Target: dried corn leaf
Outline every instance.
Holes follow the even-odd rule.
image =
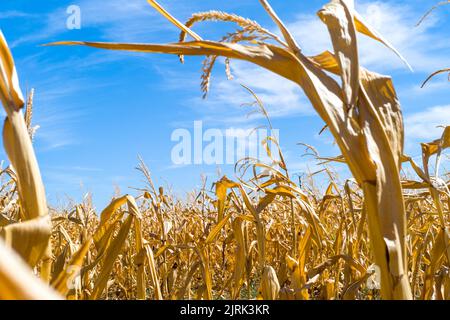
[[[33,275],[32,271],[15,252],[6,246],[4,244],[2,240],[0,240],[0,300],[59,300],[61,297]]]
[[[14,249],[30,266],[34,267],[39,262],[47,248],[49,239],[51,232],[49,217],[45,215],[45,217],[38,218],[19,223],[11,224],[3,228],[0,228],[0,237],[3,238],[5,244]]]

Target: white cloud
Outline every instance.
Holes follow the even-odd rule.
[[[197,96],[189,100],[188,104],[195,112],[199,112],[202,119],[210,125],[217,124],[222,125],[241,124],[258,126],[266,123],[262,113],[256,111],[260,109],[255,105],[249,106],[255,99],[241,84],[247,86],[254,91],[261,100],[271,119],[295,115],[314,115],[313,109],[301,90],[296,84],[273,73],[244,61],[232,60],[231,65],[233,80],[228,80],[224,74],[222,63],[217,64],[211,79],[211,87],[206,100],[201,99],[199,90]],[[171,90],[178,88],[186,88],[186,82],[181,80],[186,79],[186,75],[171,74],[167,81]],[[193,87],[192,80],[196,76],[189,75],[189,86]]]
[[[426,71],[433,70],[438,68],[450,61],[450,57],[443,51],[450,48],[449,41],[434,29],[439,20],[432,16],[419,27],[415,27],[418,19],[422,14],[418,12],[408,5],[404,5],[385,3],[379,1],[372,4],[366,4],[362,6],[362,14],[366,17],[368,22],[383,34],[405,57],[416,71]],[[378,68],[390,68],[395,69],[401,67],[401,64],[395,56],[387,50],[376,50],[374,41],[366,38],[362,43],[363,49],[362,53],[363,61]]]
[[[445,92],[449,89],[450,85],[448,80],[446,76],[444,75],[441,77],[434,77],[432,81],[426,82],[428,83],[424,86],[423,86],[419,83],[407,88],[406,91],[409,95],[413,94],[414,95],[420,96],[424,96],[428,95],[430,98],[434,94],[441,92],[441,93]]]
[[[230,94],[231,90],[236,89],[236,83],[241,83],[250,86],[267,106],[271,117],[277,117],[289,115],[296,113],[313,113],[310,105],[304,97],[299,89],[298,85],[271,72],[245,62],[237,61],[232,61],[232,71],[236,81],[221,81],[217,86],[217,99],[224,100],[230,99]],[[234,103],[242,103],[243,95],[247,96],[246,102],[248,99],[248,95],[244,90],[243,92]]]
[[[446,126],[450,125],[450,105],[446,105],[442,106],[435,106],[422,111],[405,116],[405,130],[406,136],[409,141],[416,140],[420,140],[424,142],[430,140],[438,139],[442,134],[442,129],[437,126]]]
[[[450,56],[443,51],[450,48],[449,41],[433,28],[437,25],[438,19],[434,16],[429,18],[420,27],[414,27],[422,14],[409,4],[380,1],[358,1],[356,8],[369,24],[380,32],[405,57],[416,71],[429,71],[450,64]],[[333,50],[325,25],[313,14],[303,15],[298,16],[297,20],[287,25],[307,54],[317,54],[325,50]],[[383,72],[387,72],[399,69],[405,69],[403,63],[388,49],[381,44],[360,34],[359,44],[361,64],[371,69]],[[434,44],[431,49],[430,43]]]

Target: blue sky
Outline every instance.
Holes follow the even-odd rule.
[[[142,187],[144,182],[136,167],[139,154],[145,160],[158,184],[168,186],[181,196],[201,184],[201,174],[208,175],[210,183],[218,177],[218,172],[232,176],[232,166],[198,165],[174,166],[171,161],[171,150],[175,144],[170,138],[176,128],[192,130],[194,121],[202,120],[206,128],[254,128],[266,123],[260,116],[246,116],[249,111],[240,105],[253,100],[240,84],[245,84],[254,90],[266,104],[275,128],[279,129],[281,144],[291,171],[301,173],[315,168],[313,159],[302,157],[305,148],[297,145],[300,141],[314,146],[325,156],[339,155],[328,133],[317,136],[323,124],[296,85],[246,63],[232,61],[233,81],[227,81],[222,62],[214,70],[210,96],[204,101],[200,92],[201,58],[188,57],[182,66],[176,56],[108,52],[78,47],[43,47],[39,44],[60,40],[77,40],[160,43],[178,41],[178,30],[153,10],[145,0],[71,0],[3,0],[0,4],[0,26],[13,51],[23,91],[36,88],[34,124],[41,126],[36,135],[35,146],[49,200],[54,205],[64,202],[67,196],[79,201],[85,192],[92,192],[95,203],[100,209],[109,202],[118,186],[122,193],[135,192],[128,187]],[[419,142],[437,138],[440,132],[436,125],[450,125],[449,84],[445,75],[438,77],[423,90],[420,85],[427,75],[439,68],[450,66],[450,6],[437,10],[421,27],[415,27],[416,22],[436,0],[390,1],[366,1],[356,1],[357,10],[403,54],[415,70],[412,74],[387,48],[360,36],[361,62],[365,67],[378,72],[392,75],[403,107],[406,125],[406,153],[416,157],[420,155]],[[325,28],[315,14],[326,1],[272,0],[272,4],[291,30],[306,53],[315,54],[331,48]],[[162,4],[180,20],[185,21],[191,13],[213,9],[235,13],[255,20],[270,30],[277,31],[256,0],[226,1],[205,0],[201,1],[160,0]],[[216,39],[235,28],[231,24],[209,23],[194,28],[203,38]],[[78,5],[81,9],[81,30],[68,30],[66,26],[68,5]],[[1,150],[0,159],[7,159]]]

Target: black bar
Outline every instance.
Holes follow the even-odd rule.
[[[51,318],[62,320],[68,315],[82,320],[95,318],[112,320],[155,319],[161,320],[206,319],[256,319],[260,320],[285,318],[286,320],[297,319],[317,320],[329,317],[333,319],[348,318],[363,319],[378,318],[378,320],[403,319],[412,315],[417,316],[421,311],[430,312],[434,315],[443,314],[448,314],[450,303],[444,301],[440,302],[434,301],[55,301],[0,301],[0,309],[2,313],[10,311],[15,319],[21,319],[24,314],[39,314],[46,319]]]

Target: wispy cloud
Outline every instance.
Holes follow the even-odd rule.
[[[421,140],[423,142],[436,139],[440,137],[443,129],[437,126],[446,126],[450,125],[450,105],[444,105],[442,106],[434,106],[419,112],[408,115],[405,118],[406,136],[408,140],[413,141]]]
[[[202,120],[211,125],[227,126],[240,124],[245,125],[254,124],[254,126],[260,125],[265,122],[263,114],[256,111],[260,109],[255,105],[251,106],[255,99],[241,84],[247,86],[253,90],[263,102],[271,118],[280,118],[295,115],[310,115],[314,114],[311,106],[297,85],[275,74],[243,61],[233,60],[231,64],[233,79],[229,81],[225,75],[223,63],[218,63],[211,78],[211,87],[206,99],[202,99],[199,85],[201,80],[198,72],[190,72],[182,73],[172,72],[170,67],[162,73],[167,89],[174,90],[197,90],[196,95],[187,99],[185,105]]]
[[[240,88],[239,84],[244,84],[249,86],[256,91],[258,95],[266,105],[271,117],[281,117],[297,113],[308,114],[312,114],[312,109],[307,101],[303,96],[297,85],[273,73],[245,62],[237,61],[233,61],[232,66],[232,71],[235,78],[234,81],[227,81],[223,78],[216,86],[216,91],[213,96],[217,103],[229,102],[235,105],[239,105],[251,99],[248,93]]]
[[[97,0],[84,0],[79,3],[82,13],[82,24],[83,28],[97,28],[101,32],[101,36],[104,40],[130,42],[137,41],[143,41],[147,39],[154,39],[157,33],[171,28],[169,24],[157,24],[151,22],[158,14],[150,7],[146,1],[129,1],[113,0],[108,2]],[[102,8],[102,14],[98,14],[99,8]]]
[[[413,85],[407,88],[408,95],[409,94],[411,94],[419,96],[424,96],[433,94],[441,92],[446,92],[443,90],[448,90],[449,88],[449,82],[447,78],[448,77],[435,77],[432,81],[428,82],[425,86],[423,86],[419,83]]]
[[[11,43],[12,48],[25,44],[36,44],[54,40],[58,36],[64,35],[73,37],[82,34],[83,30],[94,29],[98,31],[95,40],[132,42],[135,41],[144,41],[148,39],[155,39],[155,35],[164,30],[170,30],[170,24],[151,23],[157,13],[144,1],[133,1],[111,0],[107,1],[95,0],[82,0],[75,4],[80,7],[81,13],[81,31],[71,32],[67,28],[66,24],[69,16],[67,12],[67,6],[60,7],[44,15],[37,16],[36,23],[40,25],[35,32],[31,32],[25,35]],[[14,12],[4,13],[4,15],[9,17],[20,18],[30,17],[28,13]]]
[[[35,30],[37,31],[27,33],[22,36],[9,44],[11,48],[15,48],[21,45],[28,44],[39,44],[63,32],[67,31],[66,26],[66,21],[67,17],[65,9],[61,8],[49,13],[44,15],[40,15],[32,16],[35,21]],[[27,16],[18,16],[15,18],[30,18]]]
[[[412,4],[387,1],[357,1],[357,9],[363,17],[402,53],[415,70],[422,71],[427,71],[436,69],[450,61],[450,57],[442,51],[450,48],[450,44],[441,32],[435,31],[440,19],[436,16],[431,17],[419,27],[414,27],[423,13],[414,8]],[[325,25],[314,15],[303,15],[298,16],[296,21],[291,22],[288,26],[300,43],[305,52],[309,54],[317,54],[324,50],[333,50]],[[405,68],[398,58],[388,49],[373,40],[361,35],[359,39],[361,62],[364,66],[383,72],[388,72]]]
[[[80,138],[76,136],[74,128],[81,122],[83,116],[82,112],[74,108],[69,108],[59,109],[51,105],[46,105],[38,103],[36,109],[40,111],[34,113],[36,114],[34,121],[35,125],[39,125],[39,129],[35,137],[37,147],[39,152],[49,151],[60,148],[81,143]]]
[[[36,90],[35,93],[33,106],[34,110],[33,123],[40,126],[35,138],[39,152],[47,151],[82,143],[80,137],[76,134],[79,127],[83,120],[87,118],[92,111],[85,107],[81,102],[68,99],[68,97],[76,96],[81,94],[85,95],[99,88],[112,85],[106,82],[97,82],[84,78],[76,78],[72,79],[57,75],[49,76],[49,73],[41,73],[47,76],[32,82],[33,86]]]
[[[99,81],[85,72],[90,71],[95,68],[101,68],[101,65],[122,59],[121,55],[115,55],[111,52],[97,52],[82,56],[68,56],[61,60],[57,55],[46,55],[46,51],[44,50],[15,60],[16,61],[23,90],[35,89],[34,104],[34,124],[41,126],[35,137],[39,153],[82,143],[77,131],[81,123],[95,111],[86,107],[87,102],[84,98],[93,92],[97,92],[109,88],[115,84],[113,80],[103,79]]]
[[[25,18],[33,17],[34,15],[29,13],[15,10],[8,10],[10,11],[6,11],[0,12],[0,20],[4,19],[23,18],[27,17]]]

